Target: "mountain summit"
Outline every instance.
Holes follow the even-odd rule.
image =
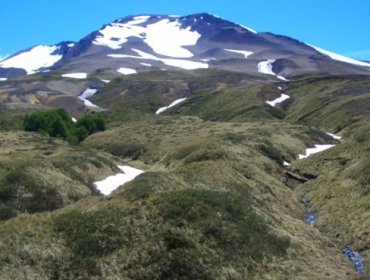
[[[343,57],[306,44],[291,38],[263,32],[257,32],[251,29],[207,13],[186,16],[148,15],[129,16],[115,21],[90,34],[78,42],[64,42],[51,46],[45,46],[41,45],[18,52],[0,63],[0,78],[4,79],[39,72],[56,70],[64,74],[78,73],[77,77],[86,77],[100,69],[104,69],[120,75],[124,75],[153,70],[189,70],[206,68],[217,69],[246,73],[275,75],[277,79],[285,80],[307,74],[318,74],[322,73],[341,74],[353,73],[362,74],[369,74],[370,64]]]

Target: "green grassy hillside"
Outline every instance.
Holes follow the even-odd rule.
[[[108,110],[98,114],[107,119],[107,130],[89,136],[77,146],[39,134],[21,131],[22,112],[0,113],[0,182],[0,205],[8,215],[0,223],[0,274],[2,279],[341,279],[361,279],[341,250],[346,245],[362,253],[367,274],[370,270],[369,231],[370,226],[369,209],[369,119],[366,107],[370,86],[367,77],[352,77],[310,78],[288,83],[278,83],[242,74],[213,71],[197,71],[188,73],[145,73],[114,80],[103,87],[93,100]],[[92,183],[119,172],[116,164],[124,164],[145,170],[143,174],[105,197],[94,190]],[[337,144],[334,148],[302,160],[297,156],[315,144]],[[310,206],[317,216],[317,222],[313,228],[305,222],[306,210],[301,200],[308,197]],[[273,108],[264,102],[278,97],[282,92],[292,97],[288,101]],[[181,97],[187,97],[186,101],[156,116],[156,110]],[[338,141],[327,135],[327,131],[340,133],[344,139]],[[285,166],[284,161],[292,164]]]

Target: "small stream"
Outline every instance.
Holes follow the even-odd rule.
[[[345,256],[351,261],[354,266],[356,270],[361,276],[365,276],[365,270],[362,257],[361,256],[359,252],[355,251],[348,247],[344,247],[342,251]]]
[[[312,210],[310,207],[309,203],[309,199],[308,199],[305,197],[304,196],[301,200],[301,201],[305,206],[306,210],[306,214],[305,219],[306,223],[313,227],[315,224],[317,220],[317,216]]]
[[[362,257],[358,251],[355,251],[351,249],[352,248],[345,246],[342,251],[345,256],[351,261],[355,269],[359,275],[364,276],[365,276],[365,270]],[[315,224],[317,220],[317,216],[312,210],[310,207],[310,202],[308,198],[304,197],[300,200],[305,206],[306,210],[306,214],[305,219],[306,223],[313,227]]]

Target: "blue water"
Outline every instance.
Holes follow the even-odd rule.
[[[343,253],[353,264],[356,270],[361,276],[365,276],[365,271],[362,258],[359,252],[353,250],[348,247],[346,247],[342,249]]]
[[[311,226],[314,226],[317,220],[317,215],[315,214],[310,210],[309,199],[308,199],[305,197],[304,196],[301,200],[301,202],[305,205],[307,212],[305,219],[306,223],[307,223]]]
[[[317,216],[312,212],[309,211],[306,216],[306,219],[305,219],[308,224],[312,226],[314,226],[314,224],[315,224],[317,220]]]

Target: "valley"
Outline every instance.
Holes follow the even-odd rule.
[[[169,16],[137,16],[117,20],[75,43],[66,42],[55,48],[36,48],[37,52],[57,57],[45,64],[16,69],[17,61],[28,53],[0,62],[0,123],[0,274],[2,279],[282,279],[368,279],[370,275],[370,167],[368,159],[370,148],[370,78],[368,65],[326,55],[294,39],[267,33],[259,33],[208,14],[198,14],[180,18]],[[38,132],[25,131],[25,120],[34,112],[49,111],[55,108],[64,108],[71,130],[87,115],[104,120],[105,127],[75,141],[57,134],[52,138],[46,129]],[[156,31],[164,27],[169,35],[182,34],[167,47],[156,40]],[[185,64],[196,68],[184,69]]]

